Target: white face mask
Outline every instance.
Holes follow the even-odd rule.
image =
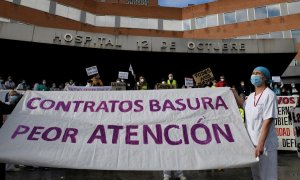
[[[169,76],[169,80],[173,80],[173,77],[171,76]]]
[[[162,81],[163,86],[166,82],[164,81]]]
[[[140,82],[144,82],[144,79],[140,79]]]
[[[222,81],[225,81],[225,79],[223,78],[219,79]]]
[[[118,81],[115,82],[120,83],[119,79]]]

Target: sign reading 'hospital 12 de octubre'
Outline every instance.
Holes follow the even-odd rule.
[[[105,49],[125,50],[142,51],[148,51],[171,52],[192,52],[199,53],[203,52],[208,53],[244,53],[246,50],[246,43],[242,41],[232,40],[209,40],[170,38],[153,37],[131,36],[121,36],[105,35],[101,34],[96,36],[92,33],[88,34],[86,33],[82,34],[62,33],[55,33],[53,39],[53,43],[57,44],[66,45],[85,47]]]

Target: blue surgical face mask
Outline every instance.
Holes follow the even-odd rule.
[[[261,86],[263,83],[262,77],[258,75],[251,75],[251,79],[250,79],[252,84],[257,87],[257,86]]]
[[[10,102],[11,102],[15,103],[18,99],[18,96],[14,95],[12,96],[10,96]]]

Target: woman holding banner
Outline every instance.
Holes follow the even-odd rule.
[[[0,101],[0,128],[1,128],[4,122],[3,123],[4,119],[3,121],[3,115],[9,114],[13,111],[14,107],[14,105],[9,105]],[[5,163],[0,163],[0,179],[1,179],[5,180],[5,174],[6,172]]]
[[[275,129],[275,120],[277,117],[277,98],[275,94],[268,86],[271,81],[271,77],[270,72],[267,68],[259,66],[255,68],[252,73],[251,78],[251,82],[255,87],[255,92],[251,93],[245,102],[238,94],[236,90],[233,90],[234,95],[238,105],[241,107],[244,107],[245,113],[246,128],[251,139],[255,147],[255,156],[259,158],[259,162],[251,166],[252,175],[254,180],[278,180],[277,171],[277,151],[278,141]]]

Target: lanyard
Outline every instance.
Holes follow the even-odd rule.
[[[263,93],[266,88],[261,92],[261,93],[256,103],[255,102],[256,93],[255,92],[254,99],[254,107],[256,107]]]

